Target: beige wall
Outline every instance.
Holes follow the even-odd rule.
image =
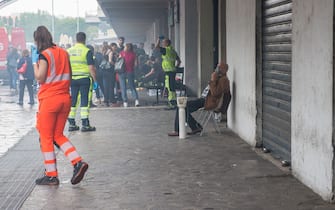
[[[256,0],[226,0],[226,15],[227,19],[226,23],[227,51],[227,62],[229,66],[228,76],[229,76],[231,83],[232,99],[228,113],[228,126],[243,139],[251,145],[256,145],[256,62],[256,13]]]
[[[334,149],[332,141],[333,129],[333,68],[333,0],[293,0],[293,27],[292,76],[292,112],[291,116],[292,124],[292,170],[294,175],[305,184],[319,194],[326,200],[331,200],[333,196],[333,177],[334,173],[333,169]]]

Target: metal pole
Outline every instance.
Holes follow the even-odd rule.
[[[54,12],[54,0],[52,0],[52,35],[53,39],[55,39],[54,35],[55,37],[55,27]]]
[[[78,0],[76,1],[77,5],[77,32],[79,32],[79,1]]]

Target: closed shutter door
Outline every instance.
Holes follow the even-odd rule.
[[[292,0],[264,0],[262,3],[262,81],[263,85],[262,90],[262,138],[264,147],[270,150],[272,154],[282,160],[291,161],[291,59],[292,17]]]

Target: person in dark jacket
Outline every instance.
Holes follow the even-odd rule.
[[[103,80],[103,73],[101,67],[100,69],[100,65],[103,59],[103,55],[99,46],[96,46],[94,50],[94,65],[96,69],[96,74],[98,86],[96,90],[95,89],[96,97],[98,104],[101,104],[101,99],[103,96],[104,87]]]
[[[18,76],[16,69],[18,63],[17,62],[20,56],[18,53],[17,49],[12,46],[10,46],[9,49],[7,56],[7,70],[9,74],[10,86],[10,90],[14,90],[15,92],[16,95],[17,93],[17,74]]]
[[[24,93],[25,87],[27,87],[29,95],[29,100],[28,104],[33,105],[34,105],[33,83],[34,79],[34,72],[31,57],[29,56],[29,52],[26,48],[22,53],[22,57],[19,60],[17,67],[17,69],[20,69],[24,64],[25,63],[27,64],[26,71],[23,73],[19,73],[19,100],[18,104],[20,105],[24,105],[23,104]]]

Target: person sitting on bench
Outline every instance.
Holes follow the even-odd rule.
[[[143,76],[140,79],[141,82],[146,83],[151,83],[149,82],[156,83],[164,83],[165,76],[160,63],[159,64],[159,59],[152,56],[151,56],[149,60],[147,61],[145,65],[148,70],[149,71],[144,72]]]
[[[224,93],[230,93],[230,84],[227,76],[228,66],[225,62],[220,62],[217,66],[216,70],[211,74],[211,79],[209,83],[202,93],[201,97],[193,100],[187,101],[185,112],[186,114],[186,120],[188,124],[192,131],[187,133],[189,135],[193,135],[202,131],[202,126],[195,120],[191,114],[201,108],[205,108],[205,110],[213,110],[217,108]],[[177,108],[176,112],[174,126],[174,131],[168,133],[168,136],[179,136],[179,112]]]

